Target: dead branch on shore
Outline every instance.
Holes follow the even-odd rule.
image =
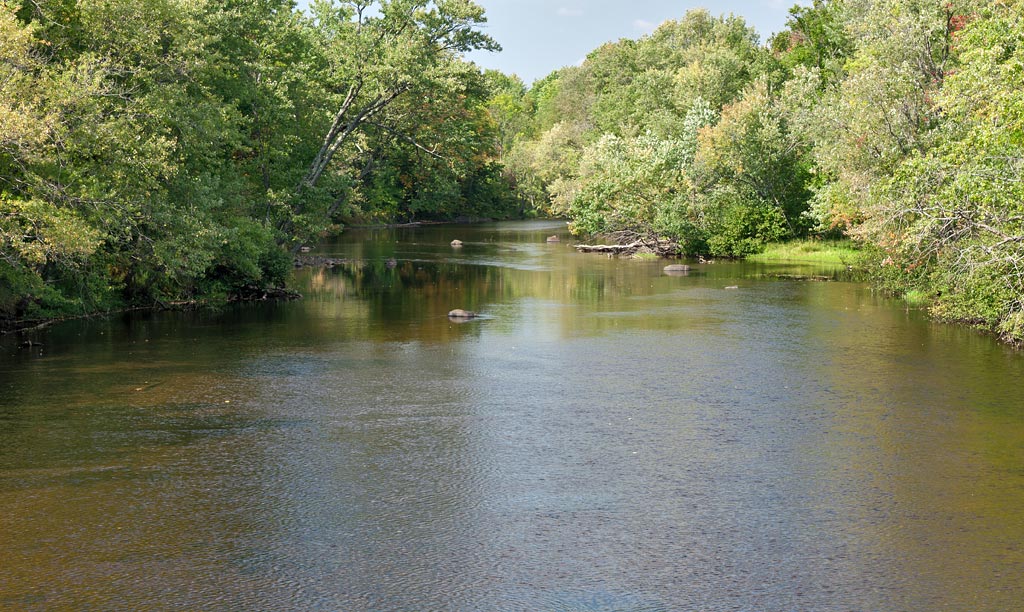
[[[645,253],[667,258],[678,257],[681,252],[681,246],[676,242],[665,238],[661,238],[633,231],[623,230],[606,236],[615,242],[611,244],[594,244],[590,245],[584,244],[574,245],[578,251],[584,253],[603,253],[615,255],[633,255]]]

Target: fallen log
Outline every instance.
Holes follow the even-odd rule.
[[[603,253],[611,255],[635,255],[639,253],[653,254],[659,257],[670,258],[678,257],[681,250],[679,244],[669,240],[649,240],[647,241],[637,241],[622,244],[574,245],[577,250],[582,253]]]
[[[639,242],[622,245],[574,245],[577,250],[584,253],[603,253],[626,254],[634,252],[647,245]]]

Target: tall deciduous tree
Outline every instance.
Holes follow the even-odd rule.
[[[397,99],[404,97],[417,97],[426,103],[457,91],[465,71],[460,54],[477,49],[498,49],[497,43],[476,28],[485,23],[483,8],[468,0],[356,0],[352,1],[316,0],[312,6],[321,48],[325,50],[327,65],[322,77],[327,85],[332,116],[319,148],[297,186],[292,213],[280,225],[287,234],[304,234],[321,226],[339,204],[338,199],[310,193],[320,184],[336,156],[349,145],[360,148],[356,142],[360,129],[373,123],[381,130],[388,124],[380,118]]]
[[[697,187],[697,200],[718,210],[717,227],[709,228],[709,248],[716,255],[743,255],[756,252],[766,243],[803,234],[808,196],[806,186],[809,176],[809,164],[797,138],[792,135],[773,96],[769,92],[767,79],[761,79],[750,86],[740,100],[725,107],[716,127],[702,132],[696,160],[691,172]]]

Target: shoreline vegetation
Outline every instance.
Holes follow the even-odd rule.
[[[612,235],[611,252],[633,245],[644,255],[834,262],[863,269],[877,287],[942,320],[973,325],[1018,346],[1024,339],[1024,108],[1018,69],[1024,61],[1024,4],[962,0],[819,0],[791,9],[785,29],[763,41],[742,17],[694,9],[640,38],[610,42],[532,84],[466,61],[468,51],[500,49],[485,32],[485,11],[472,1],[401,0],[381,1],[325,0],[302,12],[292,0],[228,3],[211,0],[111,0],[97,4],[55,0],[0,0],[0,326],[171,304],[218,303],[235,296],[259,296],[283,286],[301,248],[346,226],[554,216],[567,219],[572,233],[585,242]]]
[[[864,254],[851,240],[813,240],[803,239],[782,243],[775,243],[766,245],[763,251],[746,257],[748,261],[763,262],[802,262],[840,265],[855,268],[861,265]]]

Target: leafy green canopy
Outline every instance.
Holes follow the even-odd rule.
[[[862,230],[881,247],[884,257],[882,269],[886,280],[897,287],[910,287],[934,296],[933,311],[944,318],[974,322],[994,329],[1013,342],[1024,340],[1024,139],[1024,6],[1018,3],[1011,5],[993,5],[971,15],[969,20],[951,19],[952,43],[958,55],[957,67],[944,75],[942,87],[935,95],[932,110],[939,115],[927,148],[909,154],[879,186],[879,204]]]
[[[497,47],[476,29],[484,21],[482,8],[466,0],[316,1],[311,17],[299,12],[291,0],[0,0],[0,319],[47,316],[221,295],[249,287],[283,283],[290,264],[284,244],[300,244],[325,230],[344,213],[362,209],[400,216],[411,211],[451,215],[515,205],[496,157],[493,120],[486,109],[489,82],[460,56],[465,50]],[[498,204],[475,204],[482,197]]]
[[[705,10],[694,10],[679,21],[666,22],[649,37],[608,44],[590,54],[582,66],[564,69],[533,86],[531,93],[536,128],[519,140],[508,161],[523,185],[549,200],[552,213],[569,216],[574,231],[585,234],[612,234],[650,241],[666,238],[678,242],[686,252],[737,256],[756,251],[767,241],[804,233],[808,225],[802,217],[807,205],[807,150],[791,135],[786,114],[777,103],[784,67],[769,51],[758,46],[756,34],[739,17],[713,17]]]
[[[993,3],[980,0],[819,0],[791,9],[787,28],[762,48],[741,19],[693,11],[644,38],[610,43],[592,52],[581,66],[562,69],[537,82],[519,101],[532,120],[519,129],[505,157],[521,191],[559,215],[566,215],[577,233],[675,240],[684,252],[739,256],[760,250],[766,242],[798,236],[853,236],[871,253],[870,267],[881,284],[895,292],[928,297],[933,312],[941,317],[979,324],[1015,342],[1024,342],[1024,189],[1022,183],[1024,9],[1020,1]]]

